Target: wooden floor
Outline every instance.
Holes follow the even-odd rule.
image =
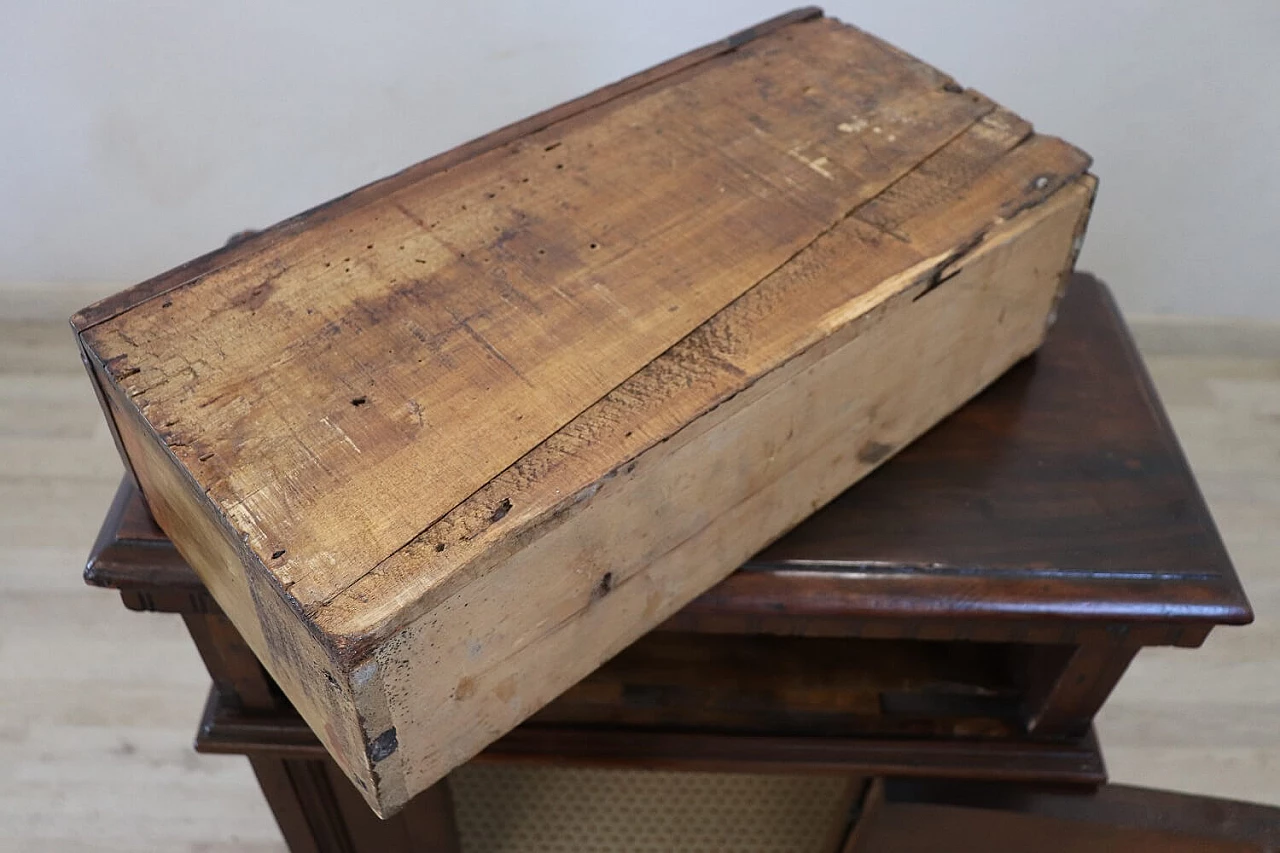
[[[83,559],[120,475],[119,462],[63,321],[35,319],[0,323],[0,851],[124,850],[277,851],[284,847],[243,759],[196,756],[189,746],[208,680],[178,619],[125,612],[115,595],[83,587],[79,578]],[[1251,327],[1241,337],[1218,325],[1208,337],[1187,325],[1172,329],[1143,325],[1141,338],[1156,380],[1260,617],[1252,627],[1219,630],[1202,650],[1147,650],[1139,658],[1103,715],[1100,728],[1112,776],[1117,781],[1280,804],[1280,574],[1273,570],[1280,547],[1280,330]]]

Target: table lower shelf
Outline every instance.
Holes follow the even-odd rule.
[[[514,762],[720,772],[827,773],[855,776],[1010,781],[1093,786],[1106,782],[1106,770],[1093,729],[1083,736],[1069,739],[972,739],[740,735],[708,732],[526,724],[494,743],[473,760],[488,762]],[[194,746],[202,753],[324,760],[328,753],[297,713],[244,711],[215,688],[210,691]]]

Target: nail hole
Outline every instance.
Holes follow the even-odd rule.
[[[499,521],[507,515],[512,508],[512,504],[510,498],[504,498],[500,504],[494,509],[491,515],[491,522],[495,522]]]
[[[284,556],[287,550],[283,549],[279,549],[272,553],[272,559],[277,560]]]
[[[355,407],[359,407],[364,405],[368,402],[366,396],[360,396],[351,399],[351,405]]]

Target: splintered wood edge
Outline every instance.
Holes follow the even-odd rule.
[[[379,603],[362,584],[380,565],[322,605],[307,608],[294,604],[309,614],[311,626],[337,657],[352,664],[363,659],[375,645],[485,573],[464,571],[471,564],[488,563],[494,555],[486,548],[487,557],[463,559],[440,581],[414,590],[408,605],[402,597],[397,607],[389,608],[387,601],[398,597],[388,592]],[[984,227],[962,245],[928,258],[888,278],[872,291],[880,299],[919,286],[930,289],[984,250],[986,236],[1018,227],[1018,220],[1026,221],[1032,212],[1055,201],[1063,204],[1073,187],[1086,192],[1092,201],[1096,179],[1086,171],[1091,161],[1086,154],[1055,138],[1030,134],[991,166],[996,169],[1015,149],[1032,142],[1057,148],[1065,159],[1075,159],[1071,172],[1055,176],[1048,187],[1027,187],[1022,197],[1009,199]],[[524,519],[511,515],[517,526],[501,532],[499,539],[514,543],[525,541],[549,524],[563,523],[609,479],[628,470],[641,456],[691,426],[687,423],[670,433],[645,442],[597,481],[551,506],[540,507]],[[512,510],[509,503],[498,503],[496,511],[491,488],[485,487],[466,501],[481,515],[492,511],[495,521],[504,518]],[[1087,204],[1077,227],[1070,261],[1074,261],[1089,209]],[[387,558],[388,562],[411,547],[420,546],[435,524]],[[854,300],[865,307],[872,292]],[[476,532],[476,540],[486,539],[486,528]],[[1063,284],[1069,279],[1070,267],[1064,267]],[[720,399],[708,405],[712,410],[726,401]],[[360,618],[351,617],[351,610],[361,611]],[[345,598],[352,610],[341,607]],[[861,206],[848,214],[854,218]],[[801,349],[788,358],[803,354]],[[850,323],[857,317],[845,316]]]
[[[513,123],[319,205],[92,304],[71,317],[70,322],[77,334],[114,318],[136,306],[196,281],[211,273],[271,248],[279,239],[350,212],[384,196],[492,150],[657,83],[789,26],[824,17],[822,8],[811,6],[795,9],[579,97]]]

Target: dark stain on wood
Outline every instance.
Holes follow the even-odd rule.
[[[512,501],[508,498],[504,498],[493,511],[490,518],[491,522],[495,523],[503,519],[510,511],[512,507]]]
[[[377,763],[385,759],[395,752],[398,747],[397,731],[394,725],[369,743],[368,756],[371,762]]]
[[[870,441],[863,445],[858,452],[857,457],[860,461],[870,465],[875,465],[887,458],[896,449],[891,445],[876,441]]]

